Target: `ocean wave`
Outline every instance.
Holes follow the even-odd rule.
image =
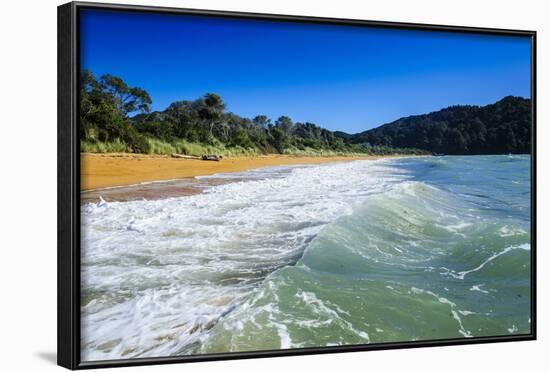
[[[529,332],[529,268],[530,256],[527,211],[516,186],[501,187],[516,202],[501,204],[507,195],[492,198],[496,188],[449,176],[458,173],[453,167],[486,165],[484,160],[445,157],[439,166],[426,169],[432,158],[356,162],[260,171],[256,177],[209,188],[203,194],[161,200],[86,204],[82,208],[82,358],[86,360],[326,346],[479,336]]]
[[[404,180],[389,189],[369,196],[352,212],[324,226],[308,245],[301,259],[293,266],[283,268],[271,273],[243,306],[238,308],[220,323],[203,343],[198,352],[241,351],[277,348],[279,341],[277,329],[284,325],[285,343],[305,347],[466,337],[506,334],[513,323],[520,333],[529,331],[529,247],[527,235],[503,236],[502,227],[517,230],[524,228],[520,219],[515,226],[508,217],[484,219],[485,210],[476,210],[470,200],[423,182]],[[235,331],[234,324],[239,324],[239,332]],[[516,251],[518,255],[506,256]]]
[[[346,163],[287,169],[282,176],[280,169],[276,169],[277,177],[269,178],[265,169],[259,179],[236,182],[210,188],[200,195],[151,201],[101,202],[82,205],[82,348],[84,361],[125,357],[141,357],[191,352],[195,344],[219,322],[236,308],[270,273],[297,262],[308,244],[324,226],[344,215],[349,214],[370,195],[381,192],[408,177],[402,172],[395,172],[388,161],[357,161]]]

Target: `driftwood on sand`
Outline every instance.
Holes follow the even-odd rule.
[[[195,156],[179,154],[174,153],[170,155],[172,156],[170,157],[176,158],[187,159],[200,160],[215,161],[219,161],[223,159],[223,155],[209,155]]]
[[[219,155],[204,155],[200,158],[203,160],[215,161],[219,161],[223,159],[223,156]]]
[[[201,160],[201,157],[197,156],[186,155],[173,153],[172,155],[171,153],[171,157],[176,158],[188,159]]]

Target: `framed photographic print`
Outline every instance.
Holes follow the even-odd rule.
[[[72,369],[490,342],[532,340],[536,338],[535,253],[535,125],[536,119],[535,32],[479,28],[74,2],[58,7],[58,362]]]

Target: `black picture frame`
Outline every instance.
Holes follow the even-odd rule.
[[[536,31],[530,31],[406,23],[266,14],[160,7],[78,2],[71,2],[58,7],[58,206],[58,275],[57,356],[59,365],[71,369],[131,366],[236,359],[360,351],[437,346],[532,340],[536,339],[536,159]],[[80,357],[80,161],[78,109],[79,95],[79,14],[82,9],[101,9],[106,10],[205,16],[229,18],[288,21],[306,23],[361,26],[413,30],[425,30],[496,35],[517,35],[529,37],[531,41],[531,101],[532,107],[531,198],[531,334],[420,341],[415,341],[324,347],[196,355],[176,357],[161,357],[82,362]]]

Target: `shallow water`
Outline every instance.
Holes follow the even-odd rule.
[[[91,360],[252,350],[530,333],[530,156],[486,156],[452,157],[448,156],[352,162],[303,167],[278,167],[232,175],[231,183],[209,187],[202,194],[158,200],[90,203],[82,205],[82,359]]]

